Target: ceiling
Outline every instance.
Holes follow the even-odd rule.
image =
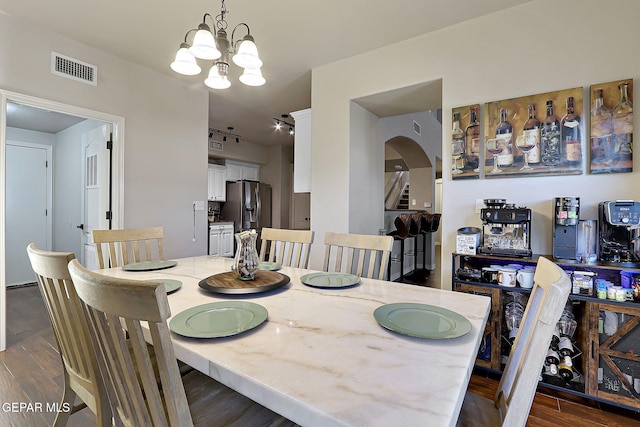
[[[249,25],[264,63],[262,71],[267,83],[260,87],[248,87],[238,81],[239,71],[235,64],[230,65],[231,88],[224,90],[210,90],[209,126],[223,130],[230,126],[246,141],[265,145],[287,145],[293,142],[288,132],[275,132],[273,118],[311,106],[311,70],[316,67],[527,2],[532,0],[458,0],[454,4],[449,0],[333,0],[311,1],[289,0],[226,0],[228,32],[238,23],[245,22]],[[130,0],[93,1],[71,0],[30,0],[26,1],[0,0],[0,11],[120,57],[143,65],[181,80],[193,87],[206,88],[203,83],[208,67],[202,61],[203,74],[191,77],[178,75],[168,68],[187,31],[200,23],[205,12],[215,16],[220,12],[220,0],[192,0],[188,1]],[[381,117],[439,108],[441,100],[439,82],[426,84],[361,99],[359,103]]]

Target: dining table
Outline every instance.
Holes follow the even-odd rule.
[[[444,426],[456,424],[490,311],[489,297],[394,282],[361,278],[344,286],[318,286],[308,281],[309,275],[319,271],[287,267],[273,268],[284,284],[255,293],[223,293],[200,286],[206,279],[231,271],[233,259],[213,256],[196,256],[173,260],[175,265],[163,269],[130,271],[121,267],[98,270],[103,275],[143,280],[167,280],[174,284],[168,297],[171,312],[170,325],[186,312],[204,304],[249,304],[265,309],[265,320],[243,332],[205,338],[182,332],[172,332],[172,342],[178,359],[262,405],[302,426]],[[394,319],[411,321],[420,308],[433,319],[440,317],[444,334],[420,324],[406,331],[394,326]]]

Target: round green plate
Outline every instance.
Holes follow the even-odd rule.
[[[281,263],[262,261],[264,262],[260,262],[259,267],[260,270],[276,271],[280,269],[281,267]]]
[[[374,312],[374,318],[382,327],[404,335],[421,338],[442,339],[459,337],[468,333],[471,329],[471,323],[464,316],[449,310],[439,307],[424,304],[412,303],[391,303],[377,308]]]
[[[171,279],[167,279],[161,278],[163,279],[150,279],[151,281],[160,282],[164,284],[166,289],[167,294],[173,293],[174,292],[181,288],[182,284],[182,282],[178,280]]]
[[[177,265],[177,261],[173,260],[157,260],[153,261],[146,261],[127,264],[122,267],[123,270],[128,271],[150,271],[163,269],[170,268]]]
[[[326,288],[340,288],[353,286],[358,284],[360,281],[359,277],[351,274],[341,273],[336,273],[320,272],[318,273],[312,273],[304,275],[301,278],[302,283],[311,287]]]
[[[251,302],[241,301],[223,301],[196,306],[176,314],[169,322],[169,326],[172,331],[182,336],[194,338],[215,338],[232,336],[253,329],[267,320],[268,312],[263,306]]]

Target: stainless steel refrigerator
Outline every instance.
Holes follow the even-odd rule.
[[[226,201],[221,209],[220,219],[223,221],[233,221],[235,232],[251,229],[255,229],[259,231],[264,227],[271,227],[271,186],[267,184],[254,181],[238,181],[236,182],[227,182],[226,187]]]

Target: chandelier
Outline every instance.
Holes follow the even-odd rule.
[[[247,86],[261,86],[266,82],[261,72],[262,61],[260,60],[254,40],[250,33],[249,26],[245,23],[240,23],[234,27],[229,41],[226,30],[228,25],[224,18],[227,13],[225,1],[221,0],[221,13],[216,16],[214,25],[215,33],[211,31],[211,27],[206,22],[208,16],[211,21],[215,19],[208,13],[204,14],[203,21],[196,29],[192,29],[187,32],[176,54],[175,59],[170,65],[171,69],[180,74],[187,75],[198,75],[201,71],[201,67],[197,64],[196,58],[205,60],[214,61],[204,82],[209,87],[215,89],[225,89],[231,86],[228,76],[229,62],[230,55],[237,66],[244,68],[244,72],[238,79]],[[235,38],[236,30],[240,27],[246,28],[247,33],[240,41]],[[187,41],[191,33],[195,33],[191,45]]]

